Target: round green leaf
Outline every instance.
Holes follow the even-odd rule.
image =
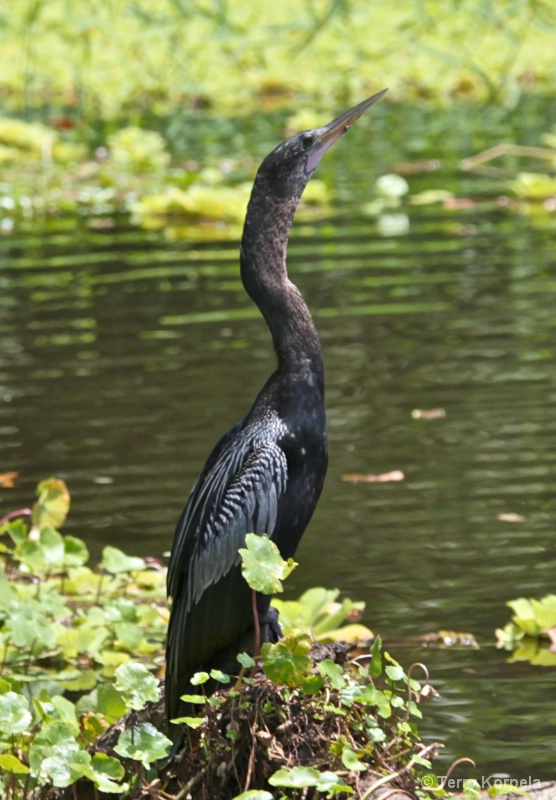
[[[141,710],[147,702],[156,702],[159,698],[158,680],[147,669],[143,664],[132,662],[128,662],[118,667],[115,671],[115,680],[114,685],[117,690],[121,692],[124,698],[132,709]]]
[[[190,681],[191,685],[201,685],[209,680],[210,676],[207,672],[201,671],[194,674]]]
[[[101,565],[111,574],[118,574],[124,572],[136,571],[145,569],[145,562],[142,558],[129,556],[119,549],[111,546],[107,546],[103,549]]]
[[[21,733],[29,727],[32,721],[32,716],[30,712],[27,699],[23,696],[13,691],[9,691],[4,694],[0,695],[0,733],[11,735]]]
[[[343,764],[348,770],[353,771],[364,771],[368,768],[363,764],[362,764],[353,750],[348,747],[344,747],[342,751],[341,758]]]
[[[231,682],[231,677],[227,674],[217,669],[212,669],[210,673],[210,677],[218,682],[223,684],[227,684]]]
[[[255,666],[256,664],[255,660],[247,653],[243,652],[244,653],[239,653],[236,657],[237,660],[244,669],[249,669]]]
[[[399,681],[403,679],[404,675],[404,671],[402,667],[398,665],[387,665],[385,668],[385,672],[388,678],[393,681]]]
[[[46,526],[41,529],[39,539],[42,550],[44,562],[47,568],[62,567],[64,560],[65,551],[63,538],[61,534],[52,527]]]
[[[167,756],[173,743],[150,723],[141,723],[122,733],[114,750],[120,756],[140,761],[145,767],[149,768],[152,762]]]
[[[68,535],[64,536],[64,565],[67,567],[79,567],[85,565],[89,559],[89,552],[87,547],[83,541],[75,537]]]
[[[295,766],[289,769],[285,768],[280,769],[269,778],[270,785],[288,788],[300,789],[310,787],[316,787],[319,782],[321,775],[319,771],[312,767]]]
[[[41,772],[47,775],[50,779],[54,786],[62,788],[69,786],[89,774],[91,758],[90,754],[85,751],[68,748],[62,750],[44,759],[41,766]]]
[[[261,652],[263,659],[263,671],[270,680],[280,685],[286,685],[292,687],[300,686],[312,668],[312,662],[308,654],[311,647],[311,641],[307,635],[286,637],[275,644],[264,644]]]
[[[265,535],[247,534],[246,539],[246,547],[239,550],[242,560],[242,573],[250,588],[265,594],[272,594],[283,591],[283,586],[281,581],[287,577],[298,564],[290,558],[286,561],[282,558],[276,544]]]
[[[118,783],[124,776],[125,772],[124,768],[120,761],[103,753],[96,753],[93,757],[91,763],[91,769],[88,776],[95,784],[101,792],[116,794],[123,794],[128,791],[129,787],[128,783]]]

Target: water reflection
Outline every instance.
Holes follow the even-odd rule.
[[[484,205],[455,212],[423,207],[410,208],[410,228],[400,236],[382,238],[374,220],[361,215],[356,197],[331,218],[297,225],[290,248],[290,270],[315,313],[325,352],[331,464],[323,499],[299,552],[302,567],[291,577],[291,595],[311,585],[337,586],[367,604],[366,622],[394,643],[440,628],[471,631],[485,647],[473,652],[407,649],[407,659],[426,660],[445,696],[432,710],[425,731],[436,738],[449,730],[447,758],[469,754],[488,772],[505,770],[514,776],[553,777],[554,730],[538,716],[554,689],[555,672],[506,663],[504,654],[491,647],[494,629],[510,617],[504,602],[519,595],[541,596],[552,590],[556,562],[553,545],[556,377],[554,373],[556,269],[550,237],[527,226],[525,221]],[[37,481],[54,473],[68,480],[74,504],[66,531],[86,537],[94,553],[114,541],[137,554],[158,554],[168,548],[176,518],[205,457],[217,436],[245,412],[268,373],[273,358],[268,333],[238,281],[236,243],[227,241],[165,242],[159,234],[137,232],[116,219],[116,228],[88,228],[84,221],[63,221],[0,241],[0,441],[3,446],[3,470],[21,470],[17,488],[0,493],[0,512],[27,504]],[[403,483],[352,484],[341,480],[345,473],[379,473],[399,469],[406,474]],[[411,418],[412,409],[443,408],[446,416],[430,421]]]

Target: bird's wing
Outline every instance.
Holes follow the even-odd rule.
[[[278,500],[285,490],[287,482],[287,463],[285,454],[277,443],[269,442],[250,453],[229,483],[218,504],[205,503],[203,509],[207,523],[200,546],[196,548],[191,563],[188,585],[189,606],[194,605],[209,586],[215,583],[241,560],[237,550],[244,545],[246,533],[266,534],[272,536],[275,528],[278,511]]]
[[[191,674],[197,669],[204,668],[216,656],[232,646],[252,628],[251,593],[239,570],[240,557],[237,550],[244,545],[247,532],[274,534],[279,508],[279,501],[286,490],[288,475],[286,455],[277,441],[242,435],[241,431],[221,452],[208,471],[195,487],[177,528],[169,573],[169,593],[173,599],[167,643],[166,701],[169,719],[179,714],[181,694],[186,691]]]
[[[188,562],[196,542],[196,532],[199,527],[197,520],[200,516],[200,507],[211,486],[218,490],[218,483],[213,473],[219,466],[220,461],[225,462],[227,471],[235,469],[235,455],[241,455],[234,450],[228,451],[227,446],[232,443],[243,426],[245,420],[240,420],[220,439],[214,447],[190,493],[188,500],[176,527],[167,574],[167,594],[171,597],[176,597],[183,579],[184,567]]]
[[[278,510],[278,501],[287,486],[287,460],[277,436],[269,437],[267,427],[265,436],[257,436],[257,430],[243,431],[224,444],[209,470],[205,470],[194,488],[177,527],[168,574],[168,594],[173,597],[186,595],[186,611],[197,602],[207,587],[216,582],[241,560],[237,550],[244,545],[246,532],[266,533],[271,537],[275,527]]]

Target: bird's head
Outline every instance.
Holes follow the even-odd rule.
[[[358,104],[323,127],[298,133],[275,148],[262,162],[258,175],[258,180],[263,179],[271,185],[273,194],[277,197],[300,197],[306,184],[325,153],[352,125],[361,115],[368,108],[385,94],[385,89]]]

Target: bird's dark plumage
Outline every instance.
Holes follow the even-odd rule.
[[[323,154],[384,91],[355,107],[325,127],[301,133],[284,142],[266,157],[258,171],[249,203],[241,245],[241,274],[244,287],[261,311],[271,332],[278,364],[245,417],[220,439],[207,461],[177,525],[168,572],[168,593],[172,600],[167,646],[166,701],[168,720],[185,713],[181,695],[191,689],[188,683],[194,672],[220,665],[227,656],[233,657],[254,627],[251,591],[242,577],[238,549],[244,545],[246,533],[267,534],[277,545],[284,559],[293,555],[318,501],[327,469],[327,442],[324,400],[324,374],[320,342],[311,315],[298,289],[289,281],[286,266],[287,240],[299,198]],[[271,598],[257,597],[258,614],[264,622]]]

